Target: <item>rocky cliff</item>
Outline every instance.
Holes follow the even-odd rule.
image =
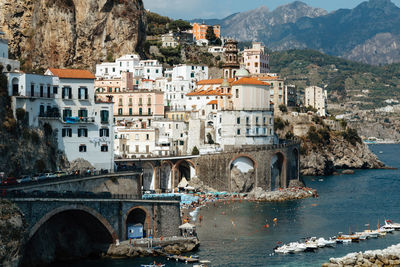
[[[28,127],[24,121],[25,112],[18,112],[18,118],[14,118],[11,108],[11,99],[7,96],[6,77],[0,73],[0,172],[5,172],[6,175],[16,177],[20,175],[38,173],[36,172],[52,171],[56,171],[57,169],[66,167],[69,164],[65,157],[64,153],[58,151],[56,141],[53,137],[50,125],[35,129]]]
[[[77,67],[94,69],[96,61],[107,59],[111,60],[121,55],[141,50],[141,46],[145,38],[146,16],[142,0],[17,0],[13,1],[5,0],[0,0],[0,26],[5,33],[10,42],[10,52],[16,58],[21,60],[23,66],[27,69],[44,69],[48,67]]]
[[[18,208],[10,202],[4,200],[0,200],[0,266],[18,266],[21,259],[23,253],[22,249],[24,245],[26,233],[25,232],[25,222],[22,214]]]
[[[384,164],[377,159],[376,155],[369,150],[368,146],[361,142],[355,142],[351,143],[341,136],[331,134],[329,144],[325,143],[326,144],[315,145],[310,141],[304,138],[303,140],[301,152],[300,163],[301,175],[331,175],[338,169],[347,169],[351,168],[358,169],[383,168]]]

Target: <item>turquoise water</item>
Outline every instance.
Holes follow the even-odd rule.
[[[389,234],[384,238],[372,239],[359,243],[347,245],[338,245],[334,248],[324,248],[312,253],[304,253],[289,255],[271,255],[278,241],[287,242],[296,241],[307,236],[327,237],[335,235],[340,232],[363,230],[368,223],[375,229],[379,219],[382,224],[385,218],[400,222],[400,170],[359,170],[353,175],[346,175],[323,177],[304,177],[307,186],[317,189],[320,197],[316,199],[310,199],[280,203],[251,203],[245,202],[226,205],[222,203],[202,209],[200,213],[203,217],[203,223],[197,228],[201,244],[200,250],[196,253],[203,259],[211,260],[213,266],[319,266],[331,257],[341,257],[348,253],[376,249],[381,249],[394,244],[400,243],[400,231],[393,234]],[[388,166],[400,167],[400,145],[371,145],[370,147]],[[77,267],[84,266],[139,266],[144,263],[151,263],[154,259],[149,258],[141,259],[117,260],[89,260],[73,264]],[[188,266],[180,263],[169,262],[164,259],[156,259],[170,266]],[[273,218],[277,218],[277,225],[273,223]],[[269,224],[270,228],[264,228],[264,224]]]

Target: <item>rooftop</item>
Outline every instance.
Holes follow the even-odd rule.
[[[263,82],[257,79],[253,78],[244,77],[232,83],[234,84],[231,85],[262,85],[267,86],[271,84],[264,82]]]
[[[69,79],[96,79],[96,78],[91,72],[87,70],[73,69],[63,69],[49,68],[48,70],[54,75],[52,76],[56,76],[60,78]]]
[[[207,80],[202,80],[198,82],[197,81],[197,85],[214,85],[216,84],[221,85],[223,83],[224,79],[211,79]],[[231,83],[235,80],[232,78],[227,80],[229,81],[227,82]]]

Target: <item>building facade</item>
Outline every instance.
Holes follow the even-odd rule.
[[[240,68],[239,58],[238,53],[239,53],[238,46],[238,42],[232,39],[228,39],[225,43],[225,62],[223,66],[223,75],[225,79],[235,78],[236,73]]]
[[[252,44],[252,48],[244,49],[243,54],[243,58],[246,69],[251,73],[249,74],[258,74],[267,73],[270,71],[269,64],[269,55],[265,53],[265,47],[259,42],[253,42]]]
[[[8,40],[4,38],[4,33],[0,31],[0,70],[9,72],[19,70],[20,68],[20,62],[16,60],[9,59],[9,57]]]
[[[327,114],[327,90],[325,90],[319,87],[315,86],[310,86],[305,89],[305,100],[304,104],[306,107],[310,106],[316,109],[319,116],[326,116]]]
[[[194,23],[193,26],[193,39],[198,40],[202,40],[206,39],[207,28],[211,26],[204,24]],[[219,37],[220,39],[220,25],[215,25],[211,27],[213,27],[214,33],[218,39]]]
[[[113,147],[113,126],[112,103],[108,102],[104,103],[95,101],[94,94],[94,82],[95,76],[88,71],[82,70],[70,70],[49,68],[44,75],[17,73],[7,73],[9,84],[9,93],[12,98],[14,114],[18,108],[26,111],[26,121],[33,127],[40,127],[47,122],[52,128],[60,150],[65,152],[66,157],[70,161],[80,158],[84,159],[91,163],[95,168],[113,171],[114,166]]]

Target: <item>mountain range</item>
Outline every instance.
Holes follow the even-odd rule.
[[[287,5],[281,6],[272,11],[263,6],[257,9],[245,12],[233,14],[223,19],[206,20],[196,19],[191,22],[202,22],[209,24],[220,24],[223,36],[233,37],[240,41],[262,41],[270,50],[305,49],[313,49],[328,54],[352,60],[376,65],[400,62],[400,8],[389,0],[370,0],[360,4],[353,9],[340,9],[329,13],[323,9],[311,7],[304,3],[297,1]]]

